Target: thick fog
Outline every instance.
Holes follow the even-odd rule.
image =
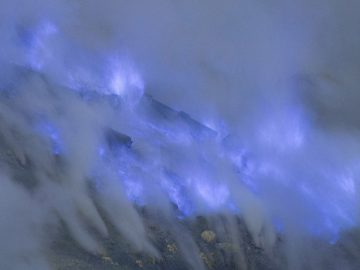
[[[146,207],[158,216],[159,223],[173,234],[190,269],[205,269],[191,233],[182,226],[180,221],[201,215],[207,217],[220,214],[224,218],[212,229],[221,235],[223,223],[235,246],[242,244],[234,223],[235,217],[241,217],[256,244],[276,260],[280,269],[330,269],[353,269],[347,258],[331,250],[347,231],[356,230],[359,225],[360,128],[360,93],[358,89],[360,70],[359,1],[287,1],[279,0],[171,1],[159,0],[147,1],[83,0],[49,1],[1,0],[0,5],[0,238],[0,269],[51,269],[47,249],[61,226],[65,226],[72,236],[84,249],[95,254],[103,252],[98,240],[109,232],[104,220],[104,214],[133,249],[160,259],[161,254],[148,237],[142,216],[138,212],[138,207]],[[352,257],[359,253],[358,244],[344,242],[343,246]],[[237,263],[246,270],[246,260],[240,255]],[[319,249],[316,242],[327,243]]]

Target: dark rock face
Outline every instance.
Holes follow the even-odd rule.
[[[90,254],[79,247],[63,229],[56,241],[54,241],[50,252],[50,256],[53,265],[56,270],[101,269],[132,269],[163,270],[167,269],[176,270],[183,270],[192,269],[186,261],[184,257],[184,252],[179,245],[173,233],[158,225],[156,220],[152,218],[148,213],[143,215],[145,221],[148,235],[160,253],[161,258],[154,258],[142,253],[136,252],[116,231],[109,223],[110,233],[109,238],[102,240],[103,251],[102,254]],[[266,270],[277,269],[274,263],[264,250],[255,246],[250,236],[241,220],[237,218],[236,221],[241,241],[238,242],[225,235],[218,235],[213,231],[209,229],[210,223],[215,220],[219,221],[223,217],[212,217],[209,219],[200,216],[194,219],[181,221],[182,229],[189,231],[199,249],[197,254],[193,255],[199,257],[203,263],[206,269],[221,270],[246,269],[253,269]]]
[[[140,270],[144,269],[151,270],[187,270],[194,269],[187,262],[182,249],[177,239],[186,237],[185,231],[189,232],[198,247],[198,252],[192,256],[198,256],[204,264],[205,269],[214,270],[233,270],[237,269],[260,270],[280,270],[292,269],[286,261],[282,248],[283,242],[279,236],[276,247],[271,251],[271,255],[261,248],[256,246],[241,219],[234,217],[231,222],[235,221],[239,239],[232,239],[232,235],[211,230],[218,221],[226,224],[226,218],[219,216],[207,217],[199,216],[194,219],[180,220],[181,229],[176,232],[184,235],[177,235],[160,225],[159,220],[144,209],[139,209],[145,222],[148,236],[160,254],[161,258],[155,258],[137,251],[128,243],[124,239],[111,224],[107,224],[110,233],[108,239],[101,239],[103,250],[101,254],[92,254],[84,251],[63,229],[49,251],[52,264],[55,270],[97,270],[101,269],[120,270]],[[319,270],[326,268],[333,270],[343,269],[352,270],[360,269],[358,256],[353,250],[359,250],[359,238],[360,234],[359,230],[353,230],[342,234],[341,238],[333,246],[318,239],[314,239],[312,247],[319,251],[316,261]],[[314,262],[306,261],[301,263],[309,268],[314,266]],[[301,267],[298,269],[307,269]]]
[[[111,150],[120,146],[124,146],[128,148],[130,148],[132,144],[133,143],[131,138],[128,136],[112,129],[108,129],[105,133],[106,140],[108,145]]]

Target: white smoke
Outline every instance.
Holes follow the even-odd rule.
[[[327,255],[310,249],[312,236],[328,239],[358,225],[358,108],[359,36],[354,26],[359,23],[357,1],[339,3],[335,1],[234,1],[180,2],[159,0],[148,2],[122,1],[19,1],[0,2],[2,47],[0,53],[0,125],[1,149],[5,153],[1,160],[1,204],[0,235],[6,237],[0,248],[0,269],[49,269],[44,250],[47,244],[42,229],[63,222],[76,240],[90,252],[100,252],[101,248],[88,227],[94,227],[103,235],[107,234],[106,225],[98,211],[99,206],[123,236],[135,248],[156,257],[161,256],[149,240],[142,219],[133,206],[134,202],[157,210],[175,235],[182,233],[184,237],[177,239],[187,261],[195,269],[203,268],[194,239],[178,223],[172,204],[191,217],[216,212],[226,215],[236,245],[240,245],[231,215],[241,215],[256,244],[271,253],[276,241],[274,223],[279,222],[286,247],[288,269],[300,269],[306,266],[321,270],[323,266],[316,259]],[[110,129],[128,135],[133,140],[132,151],[125,150],[114,157],[104,145],[105,133]],[[161,116],[151,111],[157,99],[173,108]],[[188,114],[211,129],[203,133],[187,123]],[[99,186],[94,196],[89,188],[95,181]],[[180,179],[176,184],[168,174],[175,174]],[[246,267],[245,259],[239,257],[239,263]]]

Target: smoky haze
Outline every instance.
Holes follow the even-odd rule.
[[[219,234],[230,234],[234,245],[242,246],[233,216],[242,218],[255,244],[273,256],[281,269],[326,269],[330,264],[337,269],[354,269],[347,257],[328,248],[314,248],[313,238],[334,245],[345,232],[359,227],[359,176],[360,170],[359,115],[360,93],[358,89],[360,68],[359,1],[353,1],[250,1],[245,0],[205,1],[100,1],[88,0],[46,1],[4,0],[0,2],[0,30],[1,38],[0,61],[0,210],[0,269],[52,269],[46,249],[58,228],[64,225],[81,247],[95,254],[103,250],[97,239],[108,235],[105,215],[133,249],[161,259],[161,254],[148,237],[143,219],[136,206],[145,206],[158,215],[161,222],[175,237],[185,260],[191,269],[205,269],[192,234],[179,223],[179,211],[182,218],[220,214],[224,220],[216,222],[213,229]],[[114,154],[106,143],[109,130],[130,136],[132,143],[131,150],[120,147]],[[358,243],[346,242],[342,244],[351,256],[358,253]],[[247,269],[245,254],[240,254],[237,260],[240,267]],[[152,106],[162,107],[161,114],[153,113]],[[276,240],[281,235],[281,244]]]

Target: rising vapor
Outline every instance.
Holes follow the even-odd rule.
[[[209,242],[226,238],[238,251],[235,266],[240,269],[255,269],[249,262],[242,232],[238,230],[237,221],[243,222],[255,246],[265,252],[276,269],[358,269],[360,243],[347,235],[358,235],[359,226],[360,126],[359,110],[360,38],[356,27],[360,22],[358,2],[318,1],[253,1],[247,0],[205,1],[100,1],[88,0],[46,1],[2,0],[0,4],[1,23],[0,80],[0,269],[30,269],[45,270],[56,269],[51,262],[49,248],[61,230],[66,230],[83,249],[92,254],[104,253],[101,240],[109,236],[110,223],[133,251],[161,260],[163,254],[148,231],[144,211],[174,238],[188,268],[199,270],[209,268],[202,258],[193,232],[185,224],[200,217],[206,219],[214,234],[205,234]]]

